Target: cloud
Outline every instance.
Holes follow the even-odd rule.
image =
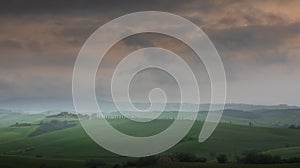
[[[3,2],[0,8],[0,19],[1,23],[0,32],[0,63],[1,81],[0,86],[2,99],[13,99],[17,97],[54,97],[58,100],[63,97],[71,98],[71,91],[70,87],[73,67],[78,53],[82,45],[93,31],[108,21],[127,13],[148,10],[164,11],[174,13],[189,19],[204,30],[217,48],[223,60],[228,79],[230,91],[229,100],[270,103],[283,103],[271,98],[279,90],[286,89],[286,103],[294,103],[299,97],[289,96],[295,88],[295,84],[300,84],[298,79],[300,58],[300,15],[298,1],[289,1],[285,2],[277,1],[237,1],[233,0],[223,1],[170,0],[162,1],[158,0],[150,1],[137,0],[127,1],[116,0],[106,1],[61,1],[57,0],[49,1],[31,0],[27,1],[12,0]],[[118,43],[107,55],[103,64],[103,68],[99,74],[99,81],[104,80],[112,73],[114,67],[123,57],[136,49],[153,46],[166,48],[184,57],[200,78],[206,73],[205,68],[188,47],[172,38],[155,34],[144,34],[129,37]],[[248,91],[247,87],[251,88],[252,82],[255,87],[261,85],[261,89]],[[276,78],[282,79],[281,83],[271,88],[267,86],[276,83]],[[259,94],[266,88],[270,90],[266,96]],[[158,84],[164,83],[163,78],[154,81]]]
[[[250,69],[257,68],[261,69],[276,65],[288,69],[292,69],[292,67],[295,67],[294,62],[299,62],[299,58],[300,52],[295,50],[294,55],[290,54],[292,46],[298,45],[290,41],[298,41],[300,33],[300,23],[290,23],[292,24],[276,25],[265,25],[241,27],[234,28],[220,29],[203,29],[209,36],[221,55],[223,59],[225,66],[227,69],[229,79],[236,79],[243,74],[241,71],[243,69]]]
[[[18,49],[22,48],[22,47],[21,43],[18,42],[14,40],[6,39],[2,41],[0,41],[0,48],[5,49]]]

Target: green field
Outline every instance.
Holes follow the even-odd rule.
[[[99,158],[105,161],[107,167],[111,167],[115,164],[122,164],[129,160],[136,160],[136,158],[121,157],[102,148],[92,141],[83,130],[78,121],[75,121],[76,126],[60,130],[56,130],[35,136],[30,136],[31,133],[38,129],[40,120],[36,120],[31,126],[7,127],[0,127],[0,167],[18,167],[17,164],[21,163],[28,167],[37,167],[45,165],[48,167],[85,167],[85,161],[91,158]],[[226,154],[231,162],[235,162],[236,156],[240,156],[247,151],[257,151],[270,154],[279,155],[284,158],[295,157],[299,157],[300,149],[300,130],[298,129],[257,127],[232,124],[220,123],[211,137],[205,143],[199,143],[197,139],[203,123],[200,121],[196,121],[193,127],[185,138],[179,143],[160,155],[169,155],[175,153],[193,153],[200,157],[207,157],[208,163],[173,163],[165,165],[158,165],[161,167],[199,167],[199,164],[203,167],[263,167],[259,165],[243,165],[234,163],[222,164],[215,163],[216,156],[220,154]],[[174,121],[160,119],[146,124],[134,122],[124,119],[110,119],[109,121],[112,126],[125,133],[137,136],[147,136],[155,134],[168,127]],[[74,118],[46,118],[42,122],[48,122],[54,119],[62,120],[68,120],[74,122]],[[298,167],[300,164],[279,164],[285,167]],[[266,165],[269,167],[277,167],[274,165]]]
[[[85,162],[82,160],[59,159],[38,158],[23,156],[0,156],[0,167],[9,168],[15,168],[20,167],[21,164],[23,168],[44,168],[42,167],[49,168],[63,168],[67,167],[74,168],[86,168]],[[149,168],[200,168],[198,167],[205,168],[298,168],[300,164],[299,163],[287,164],[238,164],[234,163],[220,164],[212,162],[210,163],[177,163],[163,164],[152,166],[146,166]],[[107,164],[103,166],[100,166],[106,168],[111,167],[115,165],[113,164]]]
[[[264,152],[265,153],[267,154],[278,155],[284,158],[288,158],[292,156],[295,157],[300,157],[300,146],[297,146],[295,147],[281,148],[269,150]]]

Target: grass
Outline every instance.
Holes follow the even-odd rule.
[[[42,158],[37,158],[26,156],[14,156],[0,155],[0,167],[11,168],[15,168],[20,167],[21,164],[23,168],[59,168],[87,168],[87,167],[84,160],[64,159]],[[158,164],[151,166],[147,166],[147,168],[200,168],[198,167],[205,168],[298,168],[300,165],[299,163],[291,164],[241,164],[233,163],[219,164],[214,162],[204,163],[194,163],[172,162],[174,163],[166,164]],[[103,166],[100,166],[104,168],[108,167],[111,167],[115,164],[107,164]]]
[[[49,163],[48,167],[59,167],[59,165],[68,165],[66,167],[73,167],[72,164],[78,167],[83,166],[84,161],[89,158],[101,158],[110,165],[117,163],[123,163],[129,160],[134,160],[135,158],[122,157],[112,153],[102,148],[90,139],[81,127],[78,121],[76,126],[31,137],[28,135],[38,128],[38,125],[27,126],[23,127],[4,127],[0,128],[0,167],[9,167],[7,164],[12,160],[16,160],[20,163],[29,164],[31,163],[35,165],[27,167],[37,167],[44,163]],[[235,157],[247,151],[254,150],[283,156],[284,157],[292,157],[299,156],[300,150],[300,130],[296,130],[284,128],[274,128],[254,127],[220,123],[211,137],[205,143],[199,143],[197,139],[202,126],[202,122],[197,121],[186,137],[181,142],[162,154],[163,155],[180,152],[191,153],[208,158],[208,160],[214,160],[217,155],[223,153],[227,155],[230,161],[234,161]],[[109,122],[117,129],[125,133],[138,136],[147,136],[155,134],[169,126],[173,120],[157,120],[148,125],[146,124],[141,124],[123,119],[114,119]],[[202,163],[175,163],[171,165],[161,165],[161,167],[191,167],[246,167],[253,167],[253,165],[242,165],[231,163],[222,165],[214,163],[200,164]],[[278,167],[282,166],[287,167],[299,167],[299,164],[288,164],[288,166],[281,164],[280,166],[274,165],[255,165],[255,167]],[[16,162],[12,162],[11,167],[15,167]]]
[[[85,162],[82,160],[59,159],[41,158],[37,158],[25,156],[8,156],[0,155],[0,167],[7,168],[14,168],[22,166],[20,167],[24,168],[35,168],[33,167],[40,168],[44,168],[42,167],[49,168],[65,168],[63,167],[81,168],[85,167]]]
[[[300,165],[299,163],[295,164],[246,164],[228,163],[224,164],[212,163],[171,163],[173,164],[163,165],[158,165],[147,167],[150,168],[190,168],[200,168],[198,167],[205,168],[298,168]]]
[[[283,158],[296,157],[300,157],[300,146],[295,146],[297,147],[289,147],[274,149],[263,152],[266,154],[277,155],[282,157]]]
[[[183,141],[164,153],[181,152],[190,152],[200,156],[204,156],[213,159],[219,153],[226,153],[232,159],[246,151],[251,150],[266,151],[279,148],[285,148],[287,145],[291,147],[296,146],[300,146],[300,130],[295,130],[283,128],[268,128],[244,126],[221,123],[210,138],[205,143],[198,143],[197,139],[202,126],[202,122],[196,122],[196,123]],[[90,139],[83,130],[79,124],[77,126],[40,135],[33,137],[29,137],[28,134],[38,127],[37,126],[0,128],[0,151],[5,154],[24,155],[35,155],[39,154],[48,157],[78,158],[99,157],[115,157],[117,156],[101,148]],[[121,131],[131,134],[135,133],[140,136],[150,135],[156,133],[157,129],[167,127],[171,122],[167,120],[159,120],[155,122],[154,126],[150,127],[146,125],[144,127],[136,125],[138,123],[130,123],[122,119],[118,119],[111,122],[112,125]],[[29,147],[33,150],[26,151]],[[81,152],[73,152],[77,150]]]

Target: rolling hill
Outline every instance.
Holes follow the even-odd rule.
[[[0,127],[0,166],[9,167],[8,165],[14,167],[10,160],[17,160],[24,163],[24,167],[31,167],[35,165],[41,166],[45,164],[50,167],[59,167],[59,165],[65,165],[71,167],[85,167],[85,162],[90,158],[100,158],[105,160],[108,168],[117,163],[122,163],[136,159],[116,155],[102,148],[92,141],[83,130],[79,123],[74,117],[70,117],[64,113],[64,115],[54,115],[51,117],[45,117],[41,119],[35,118],[36,120],[29,125]],[[160,155],[167,155],[175,153],[192,153],[200,157],[205,157],[211,161],[215,160],[216,156],[220,154],[226,154],[230,160],[235,160],[236,156],[240,156],[247,151],[255,151],[264,152],[269,154],[280,155],[285,158],[299,156],[300,136],[300,130],[296,129],[280,128],[272,128],[224,123],[220,123],[211,137],[205,143],[199,143],[197,138],[203,122],[198,120],[184,139],[179,143]],[[108,119],[111,125],[120,131],[129,135],[140,136],[148,136],[153,135],[167,128],[174,121],[170,119],[158,119],[145,124],[131,121],[127,119]],[[64,122],[65,120],[75,124],[75,126],[55,129],[33,136],[30,135],[41,127],[41,123],[54,121],[53,120]],[[256,119],[262,117],[253,112],[243,115],[236,115],[236,111],[226,111],[224,116],[247,119]],[[201,167],[218,167],[221,165],[211,164],[205,164]],[[181,163],[174,163],[173,167],[182,167]],[[187,166],[196,167],[198,166],[191,163]],[[292,163],[286,167],[295,167]],[[234,164],[228,167],[238,167]],[[222,166],[228,166],[228,163]]]

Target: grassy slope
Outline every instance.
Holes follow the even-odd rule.
[[[229,157],[233,158],[238,155],[248,150],[255,150],[262,151],[277,148],[281,148],[287,145],[294,146],[298,146],[300,135],[300,130],[292,130],[280,128],[276,129],[272,128],[267,128],[253,127],[243,126],[224,124],[220,124],[208,141],[200,144],[196,141],[187,141],[179,144],[170,150],[177,151],[191,151],[194,153],[201,155],[209,156],[213,159],[216,154],[222,153],[226,153]],[[190,135],[194,137],[198,136],[198,133],[200,129],[198,126],[198,129],[193,129]]]
[[[41,113],[42,114],[0,114],[0,127],[6,127],[15,124],[16,122],[23,123],[30,123],[35,121],[40,120],[45,118],[45,115]]]
[[[295,157],[300,157],[300,146],[295,146],[297,147],[280,148],[276,149],[272,149],[265,152],[263,153],[274,155],[278,155],[284,158]]]
[[[287,109],[285,110],[263,110],[255,111],[256,113],[261,115],[262,116],[258,121],[265,124],[277,124],[282,125],[289,124],[300,125],[299,114],[300,116],[300,109]]]
[[[300,109],[295,109],[273,110],[265,110],[247,111],[235,110],[231,110],[227,109],[229,110],[224,110],[221,120],[221,122],[226,123],[233,122],[231,123],[242,125],[248,125],[249,123],[250,122],[256,126],[273,127],[287,127],[287,125],[291,125],[292,124],[296,125],[300,125],[300,119],[299,121],[300,113]],[[164,119],[169,118],[176,118],[178,112],[172,111],[168,111],[161,114],[160,118]],[[202,121],[205,120],[207,113],[206,111],[201,111],[198,115],[197,119]],[[121,114],[117,112],[114,112],[107,115],[111,117],[120,116],[121,116]]]
[[[200,156],[205,156],[212,159],[219,153],[226,153],[229,157],[233,158],[245,151],[250,150],[254,150],[265,151],[278,148],[283,148],[287,145],[291,146],[300,146],[300,130],[294,130],[282,128],[265,128],[244,126],[225,124],[220,124],[208,141],[202,143],[198,143],[197,138],[203,123],[197,121],[193,128],[185,139],[167,152],[189,152],[194,153]],[[78,158],[83,159],[91,157],[115,157],[117,156],[101,148],[90,139],[79,125],[78,126],[33,137],[26,136],[38,126],[34,126],[11,128],[0,128],[0,151],[2,154],[23,155],[42,155],[46,157],[57,158]],[[156,121],[154,126],[140,126],[135,123],[129,123],[125,120],[114,120],[112,123],[116,128],[127,133],[135,133],[140,136],[155,134],[157,129],[163,129],[169,125],[171,121],[162,120]]]
[[[0,167],[17,167],[21,164],[25,167],[38,167],[47,164],[48,167],[84,167],[84,160],[88,158],[101,157],[110,167],[115,163],[121,163],[133,158],[120,157],[101,148],[90,139],[83,130],[80,125],[74,127],[48,133],[33,137],[27,137],[32,132],[38,127],[38,125],[23,127],[4,127],[0,128]],[[299,156],[300,136],[300,130],[294,130],[283,128],[271,128],[253,127],[230,124],[219,124],[213,135],[205,143],[198,143],[197,138],[202,126],[202,122],[197,122],[184,140],[169,150],[164,154],[176,152],[189,152],[212,159],[217,155],[221,153],[226,153],[231,159],[245,151],[250,150],[268,151],[265,153],[277,154],[286,157]],[[109,121],[114,127],[126,133],[141,136],[148,136],[157,133],[169,126],[173,122],[170,120],[158,120],[148,124],[141,124],[134,122],[129,122],[123,119],[118,119]],[[175,163],[171,165],[163,165],[159,167],[208,167],[243,167],[247,168],[256,167],[299,167],[299,164],[277,165],[248,165],[226,164],[222,165],[213,163],[202,164],[196,163]],[[43,156],[42,158],[36,158],[37,154]],[[286,145],[292,146],[285,149]]]

